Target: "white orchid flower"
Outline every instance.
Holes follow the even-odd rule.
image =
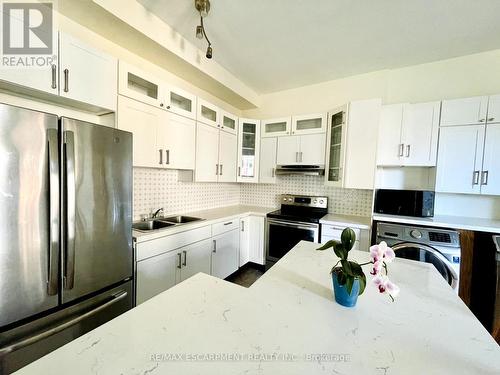
[[[388,277],[384,275],[379,274],[373,278],[373,283],[378,289],[380,293],[388,293],[391,297],[393,300],[399,293],[400,289],[397,285],[390,281]]]

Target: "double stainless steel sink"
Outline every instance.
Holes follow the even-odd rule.
[[[184,224],[203,220],[205,220],[201,218],[179,215],[163,218],[157,218],[133,223],[132,226],[133,229],[141,232],[147,232],[155,230],[163,229]]]

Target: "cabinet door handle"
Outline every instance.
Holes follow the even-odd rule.
[[[163,163],[163,150],[161,149],[159,149],[159,164],[162,165]]]
[[[213,240],[213,253],[216,253],[217,251],[217,247],[216,240]]]
[[[167,165],[170,164],[170,155],[169,157],[170,153],[170,150],[165,150],[166,154],[166,163]]]
[[[296,154],[296,162],[300,161],[298,159],[298,157],[299,153],[297,151]]]
[[[179,253],[177,254],[178,258],[178,263],[177,268],[180,269],[181,269],[182,265],[181,260],[181,253]]]
[[[184,259],[183,266],[187,266],[187,251],[184,250],[183,252],[184,256]]]
[[[301,150],[300,155],[300,162],[303,162],[303,153]]]
[[[68,69],[64,69],[64,92],[68,92],[69,90],[69,71]]]
[[[494,119],[496,118],[492,117],[487,119],[489,123],[490,122],[496,120]]]
[[[479,183],[479,179],[480,171],[474,171],[473,174],[473,179],[472,184],[474,185],[478,185]]]
[[[487,185],[488,183],[489,171],[484,171],[482,172],[481,181],[481,185]]]
[[[276,174],[276,169],[274,168],[272,168],[272,177],[274,178]]]
[[[219,167],[219,172],[222,177],[223,174],[223,164],[220,164]]]
[[[243,221],[241,221],[241,232],[244,232],[245,230],[245,222]]]
[[[485,122],[486,121],[485,117],[484,119],[479,119],[479,122]]]
[[[215,172],[216,176],[218,175],[219,165],[220,164],[216,164],[216,174]]]
[[[241,176],[241,167],[238,167],[238,176]]]
[[[402,142],[399,146],[399,157],[403,157],[404,155],[404,145]]]
[[[406,148],[406,157],[410,157],[411,145],[407,145]]]
[[[52,83],[51,87],[52,89],[56,89],[57,87],[57,81],[56,83],[57,75],[57,66],[54,64],[53,63],[51,67],[52,79]]]

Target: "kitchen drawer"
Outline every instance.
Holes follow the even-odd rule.
[[[323,234],[322,233],[321,239],[321,243],[323,244],[331,240],[340,241],[340,237],[337,237],[327,236]],[[352,250],[360,250],[360,243],[359,241],[355,241]]]
[[[340,239],[342,231],[347,227],[341,226],[325,224],[321,224],[321,230],[322,236],[328,236],[332,237],[337,240],[341,240]],[[352,228],[356,236],[356,239],[359,240],[361,232],[360,229],[356,228]]]
[[[213,236],[216,236],[222,233],[224,233],[239,228],[239,217],[234,217],[226,220],[212,225],[212,230]]]
[[[182,232],[170,235],[149,241],[143,242],[137,244],[137,262],[147,258],[171,251],[184,246],[212,237],[212,227],[209,225],[203,227]]]

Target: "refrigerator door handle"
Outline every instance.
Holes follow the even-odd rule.
[[[56,295],[58,292],[58,279],[59,237],[59,174],[58,151],[58,133],[57,129],[47,129],[48,151],[49,183],[49,258],[48,269],[47,292],[48,295]]]
[[[23,339],[0,349],[0,358],[5,355],[54,335],[86,319],[94,315],[127,297],[128,293],[125,291],[121,291],[121,292],[114,294],[111,299],[96,308],[63,323],[35,335]]]
[[[66,239],[64,289],[71,289],[74,287],[75,259],[75,234],[76,198],[75,164],[74,137],[74,133],[71,131],[64,131],[65,155],[65,175],[66,179],[65,183],[66,193],[66,205],[65,209],[66,215]]]

